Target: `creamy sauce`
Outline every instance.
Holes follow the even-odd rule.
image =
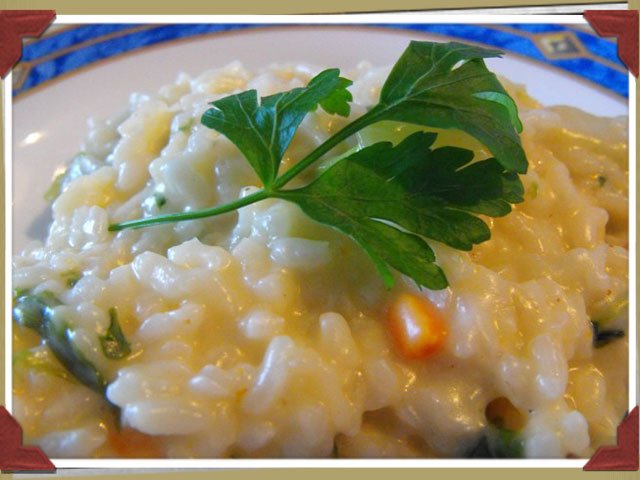
[[[610,443],[627,404],[627,338],[619,339],[600,349],[593,349],[591,319],[607,317],[628,295],[628,201],[627,144],[625,120],[597,118],[567,107],[541,108],[518,87],[512,87],[524,125],[523,142],[531,167],[523,179],[527,199],[505,218],[487,219],[492,239],[465,253],[431,242],[451,285],[445,291],[420,291],[400,277],[393,291],[386,291],[371,262],[348,238],[307,218],[294,204],[269,199],[222,217],[113,233],[107,231],[108,223],[231,201],[259,187],[256,176],[228,139],[197,122],[209,102],[236,91],[257,88],[262,96],[306,84],[313,71],[307,67],[270,67],[256,74],[234,64],[193,79],[184,76],[155,95],[134,95],[126,115],[93,125],[81,150],[104,164],[100,169],[74,180],[53,204],[54,221],[45,244],[34,243],[14,257],[14,287],[54,292],[64,304],[54,308],[54,317],[73,326],[75,346],[108,378],[107,400],[121,408],[119,420],[126,427],[118,432],[114,412],[103,398],[72,380],[32,332],[14,327],[14,353],[30,348],[30,362],[17,362],[14,371],[14,412],[23,427],[27,443],[38,443],[51,457],[319,457],[387,457],[462,456],[478,442],[489,423],[487,408],[508,410],[517,418],[526,457],[589,457],[598,445]],[[442,349],[427,358],[408,360],[394,343],[388,328],[388,307],[403,294],[425,295],[443,317],[448,329]],[[318,111],[307,116],[282,165],[286,168],[346,122]],[[96,337],[106,331],[113,306],[134,352],[121,362],[105,358]],[[375,101],[384,72],[363,65],[354,71],[354,118]],[[338,153],[381,138],[403,138],[412,128],[388,124],[371,128],[341,147]],[[454,142],[475,150],[479,159],[488,156],[480,144],[458,133],[441,132],[439,144]],[[628,315],[623,307],[606,325],[627,331]],[[64,279],[70,270],[84,273],[72,288]]]

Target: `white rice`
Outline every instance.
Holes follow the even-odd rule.
[[[211,100],[254,87],[263,95],[304,85],[318,69],[306,66],[271,66],[254,73],[235,63],[192,79],[184,74],[154,95],[133,95],[127,113],[108,121],[92,120],[82,151],[103,166],[71,182],[53,204],[53,223],[45,243],[35,242],[13,257],[13,287],[53,292],[65,303],[54,311],[74,329],[76,345],[108,379],[107,400],[121,408],[122,436],[134,429],[148,435],[157,455],[180,458],[238,456],[261,457],[381,457],[461,456],[477,443],[487,425],[486,407],[494,398],[505,397],[524,415],[524,451],[530,457],[589,457],[598,445],[611,442],[627,404],[627,339],[593,350],[590,319],[605,314],[612,301],[628,297],[628,191],[626,119],[600,119],[567,107],[540,108],[518,88],[512,87],[525,128],[522,138],[531,166],[523,181],[527,200],[504,218],[488,220],[493,238],[466,253],[431,242],[451,285],[445,291],[423,292],[444,315],[449,331],[443,352],[423,360],[406,360],[394,347],[386,327],[385,307],[399,292],[417,292],[410,281],[401,281],[387,293],[369,260],[348,238],[307,218],[294,204],[269,199],[222,217],[109,233],[108,223],[174,211],[193,210],[238,199],[259,186],[257,178],[235,147],[224,137],[198,123]],[[111,439],[117,433],[113,413],[103,398],[73,381],[40,369],[22,367],[14,372],[14,407],[28,443],[37,443],[52,457],[110,457],[122,455]],[[348,121],[317,110],[306,118],[283,162],[284,169]],[[354,79],[353,119],[374,103],[387,70],[362,64],[347,76]],[[99,349],[98,336],[108,328],[111,308],[116,306],[124,333],[132,344],[133,354],[121,361],[108,360]],[[33,333],[17,327],[14,352],[39,344]],[[71,289],[64,280],[64,273],[76,270],[84,275]],[[615,327],[627,330],[628,316],[624,313],[613,320]],[[167,198],[161,209],[154,199],[154,192]],[[130,456],[144,455],[132,442]],[[56,361],[43,347],[38,347],[55,367]],[[341,150],[355,146],[356,137]]]

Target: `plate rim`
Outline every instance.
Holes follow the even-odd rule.
[[[269,30],[302,30],[306,28],[318,28],[322,29],[366,31],[372,34],[391,35],[404,33],[411,35],[440,38],[446,41],[457,41],[485,48],[494,48],[503,51],[505,55],[526,63],[532,67],[550,71],[577,82],[586,88],[592,89],[603,95],[607,96],[612,101],[629,106],[630,98],[606,87],[558,66],[529,57],[519,52],[493,46],[477,41],[449,36],[445,34],[428,32],[399,27],[400,23],[391,23],[387,24],[377,23],[319,23],[315,24],[303,23],[294,24],[264,23],[238,23],[225,25],[234,25],[238,28],[219,31],[206,32],[179,38],[174,38],[147,45],[138,46],[130,50],[93,61],[87,64],[64,72],[25,90],[19,92],[12,97],[16,106],[23,99],[40,92],[65,80],[75,75],[86,73],[93,69],[107,65],[111,63],[167,48],[219,37],[239,36],[247,32],[267,34]],[[140,24],[154,27],[167,26],[181,27],[181,23],[166,24]],[[471,25],[488,28],[494,25],[480,22]],[[572,24],[557,22],[549,25],[559,25],[568,27]],[[60,24],[61,26],[74,25],[87,25],[78,23],[76,24]],[[632,88],[627,74],[628,82],[628,91]],[[414,22],[418,24],[431,24],[428,22]],[[460,25],[469,25],[469,23],[460,23]],[[496,26],[504,23],[495,23]],[[457,22],[449,22],[453,25]],[[111,40],[107,38],[106,43]]]

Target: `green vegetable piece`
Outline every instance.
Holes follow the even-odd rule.
[[[524,458],[524,447],[522,439],[518,433],[508,429],[500,428],[497,433],[497,438],[495,438],[494,443],[489,442],[491,446],[496,458]]]
[[[153,195],[157,208],[161,208],[166,204],[167,200],[165,196],[161,194],[157,193],[154,193]]]
[[[100,394],[104,393],[107,383],[101,374],[75,345],[73,341],[73,330],[65,323],[57,324],[53,319],[53,307],[60,305],[60,301],[50,292],[43,292],[39,294],[28,294],[18,298],[13,311],[13,318],[18,324],[36,331],[63,366],[79,381]]]
[[[596,321],[591,321],[593,332],[593,344],[595,348],[600,348],[610,343],[614,340],[625,336],[625,331],[618,329],[604,329],[600,326],[600,322]]]
[[[194,124],[195,123],[193,118],[190,118],[185,124],[178,128],[179,131],[185,133],[189,133],[191,130]]]
[[[64,190],[70,182],[84,175],[92,173],[104,165],[104,162],[85,152],[78,152],[69,163],[65,171],[56,175],[50,187],[45,193],[44,197],[47,202],[52,203]]]
[[[119,323],[116,309],[112,307],[109,311],[110,319],[110,324],[106,334],[98,337],[99,338],[103,352],[108,359],[121,359],[127,356],[131,353],[130,345],[124,336]]]
[[[42,336],[45,320],[50,319],[53,307],[60,305],[59,300],[51,292],[45,291],[37,295],[28,293],[19,296],[16,300],[13,310],[13,319],[21,326],[35,330]]]
[[[44,194],[44,198],[46,202],[51,203],[59,196],[62,191],[63,182],[65,177],[65,173],[58,173],[54,178],[51,184]]]
[[[47,345],[61,363],[75,378],[88,387],[100,394],[104,394],[107,385],[106,381],[102,375],[77,347],[73,341],[74,333],[67,323],[62,323],[58,325],[54,322],[49,320],[44,322],[44,329],[43,336]]]
[[[19,298],[24,296],[29,293],[32,290],[28,288],[15,288],[13,291],[13,295],[12,299],[13,301],[13,305],[14,307],[16,303]]]
[[[484,143],[506,170],[526,174],[528,163],[518,135],[522,128],[515,103],[504,89],[495,75],[486,68],[483,58],[500,56],[503,52],[456,43],[437,43],[412,41],[394,67],[381,90],[380,104],[366,114],[381,120],[394,120],[432,127],[463,130]]]
[[[418,284],[434,289],[447,287],[447,280],[441,269],[436,265],[434,252],[421,237],[437,240],[458,249],[467,250],[489,238],[490,231],[486,224],[472,213],[500,216],[506,214],[512,209],[508,201],[522,201],[523,188],[516,174],[508,173],[494,158],[470,164],[474,152],[452,147],[430,150],[436,134],[416,132],[394,147],[391,143],[383,142],[367,147],[335,164],[309,185],[300,189],[281,192],[276,196],[295,202],[311,217],[318,221],[332,226],[352,237],[371,257],[389,289],[394,284],[388,265],[413,278]]]
[[[68,288],[73,288],[77,282],[81,279],[83,275],[82,272],[80,272],[75,270],[71,270],[60,274],[60,275],[65,282]]]
[[[488,426],[479,441],[465,456],[467,458],[524,458],[524,447],[522,439],[518,433],[508,429],[492,426]]]
[[[296,131],[306,114],[320,106],[329,113],[337,113],[345,116],[349,114],[351,95],[346,89],[352,82],[339,76],[339,69],[330,69],[322,72],[312,79],[307,86],[276,94],[262,98],[259,106],[256,90],[251,90],[212,102],[213,107],[204,113],[201,120],[203,124],[222,133],[233,142],[245,156],[266,187],[271,186],[278,173],[280,162]]]
[[[607,177],[600,175],[597,176],[597,181],[600,187],[603,187],[607,181]]]

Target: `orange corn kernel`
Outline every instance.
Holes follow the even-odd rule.
[[[388,313],[389,329],[399,352],[406,358],[413,359],[424,358],[440,350],[443,346],[447,331],[446,325],[439,310],[427,299],[418,295],[405,293],[398,296],[391,306]]]

